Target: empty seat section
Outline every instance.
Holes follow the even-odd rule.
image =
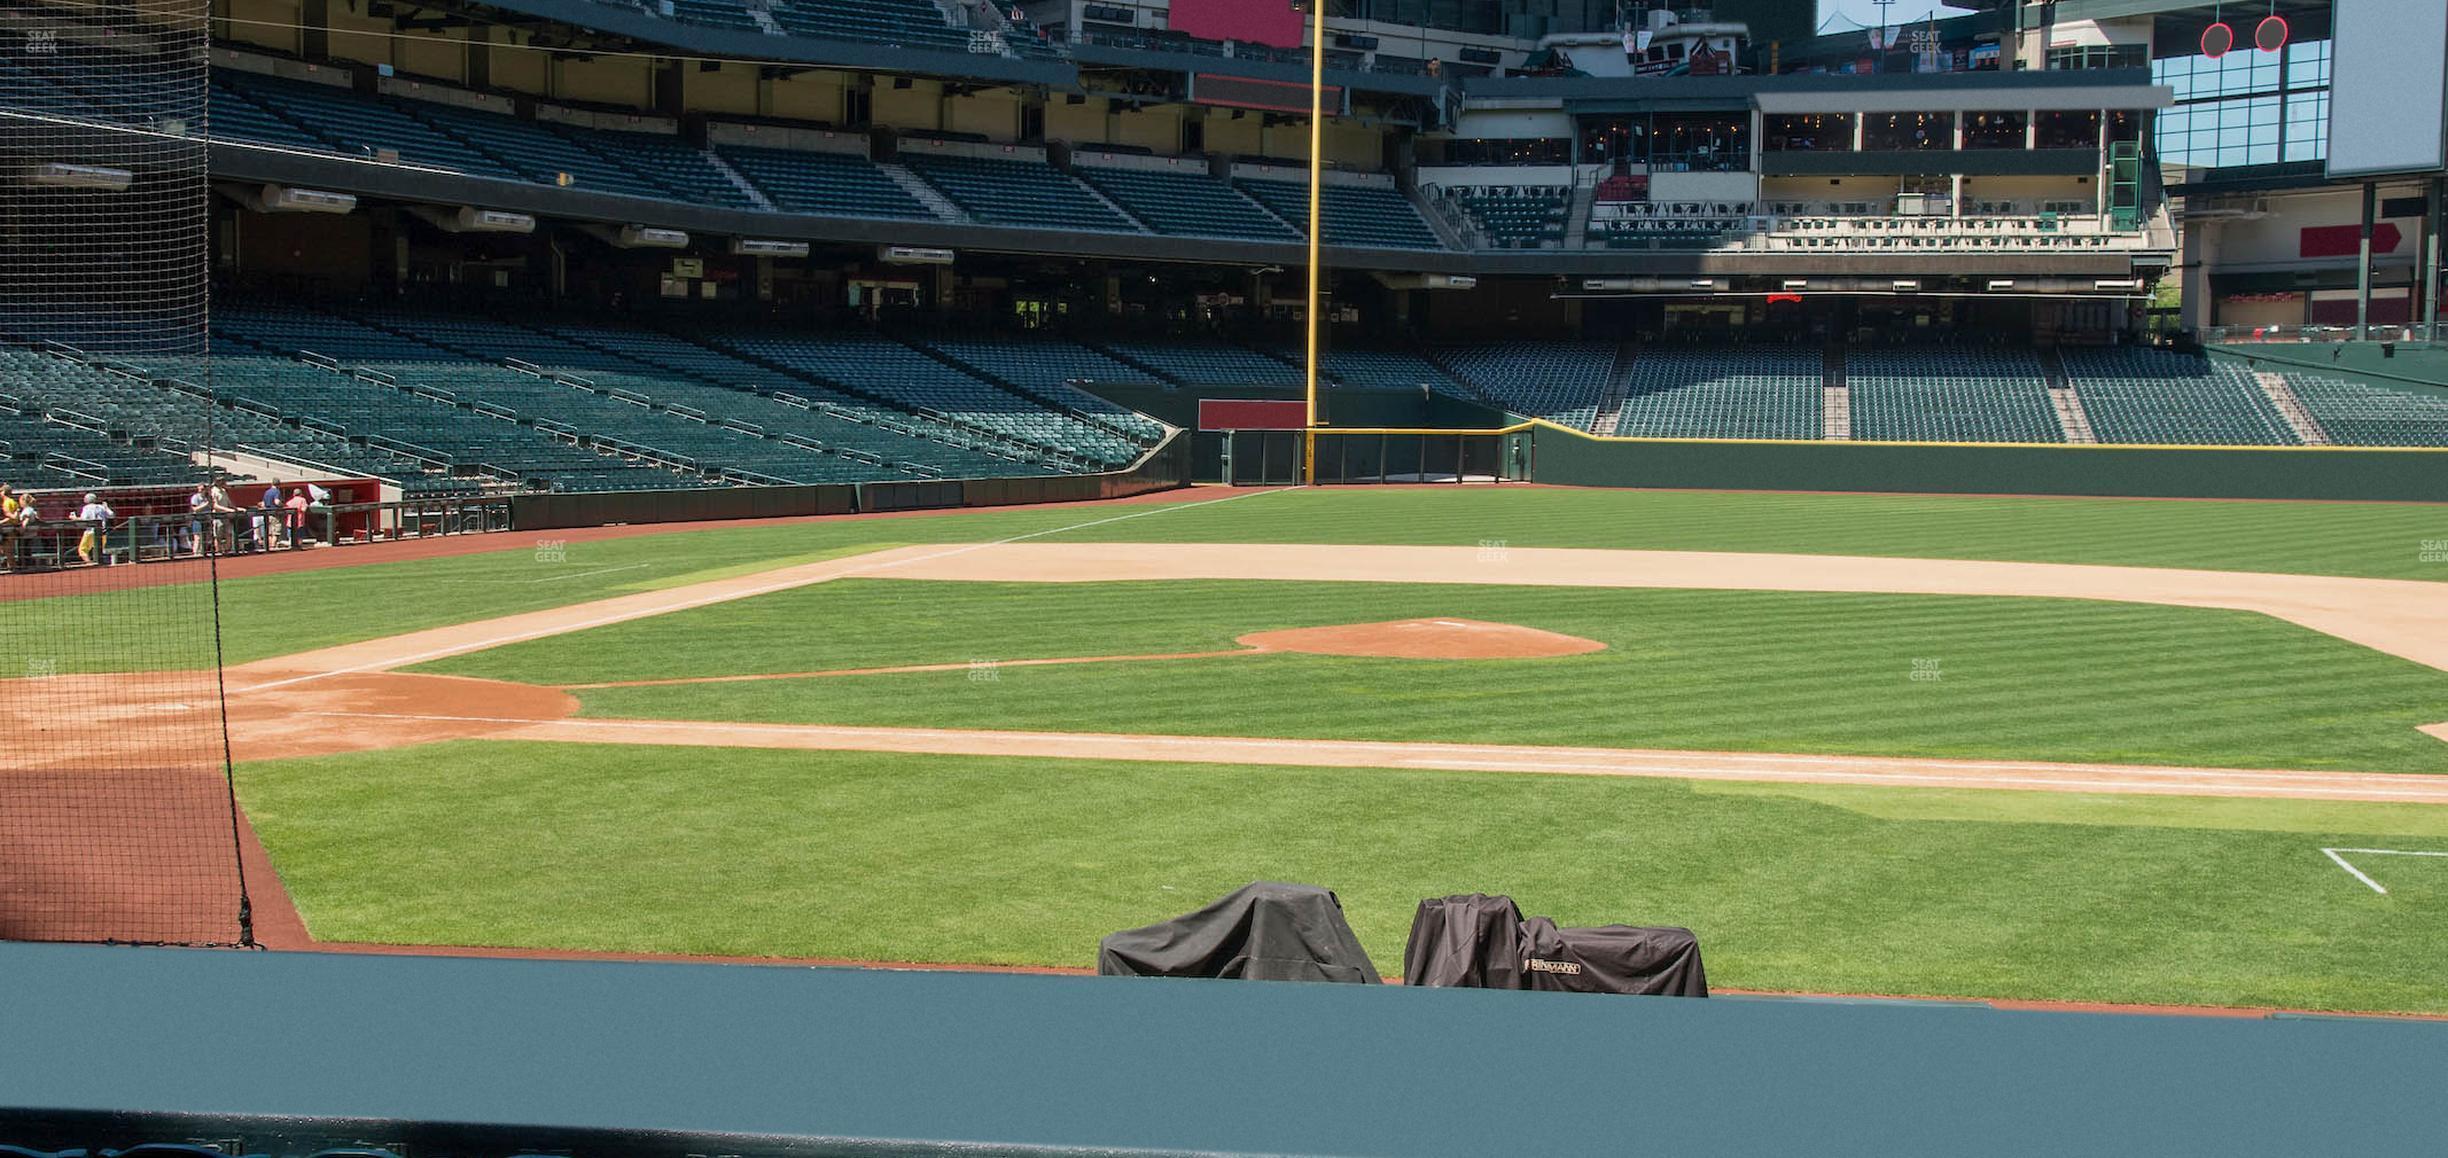
[[[689,23],[747,31],[761,31],[762,27],[749,13],[742,0],[669,0],[673,18]]]
[[[1853,440],[1861,441],[2064,442],[2064,433],[2048,395],[2042,369],[2031,350],[1969,346],[1933,346],[1908,348],[1857,348],[1847,352],[1846,370]]]
[[[792,34],[826,39],[864,41],[911,47],[967,52],[970,33],[949,26],[942,10],[928,0],[771,0],[770,9],[775,22]]]
[[[1817,439],[1821,437],[1823,352],[1819,347],[1758,345],[1708,349],[1644,348],[1633,363],[1614,433],[1626,436],[1694,438]]]
[[[1518,414],[1543,418],[1580,429],[1590,428],[1614,370],[1615,347],[1605,342],[1481,342],[1439,348],[1440,359],[1486,398]]]
[[[906,219],[933,219],[933,214],[901,188],[888,174],[863,157],[846,154],[725,145],[716,150],[782,211]]]
[[[2283,376],[2304,409],[2318,423],[2333,444],[2351,446],[2448,447],[2448,394],[2415,391],[2290,372]]]
[[[1560,186],[1523,186],[1519,187],[1471,188],[1450,195],[1452,201],[1477,227],[1492,248],[1530,248],[1558,244],[1565,240],[1573,190]]]
[[[974,369],[1027,391],[1057,407],[1079,410],[1142,445],[1152,445],[1163,437],[1163,424],[1105,399],[1073,383],[1098,382],[1145,385],[1155,377],[1081,344],[1053,338],[968,339],[939,336],[927,339],[928,346]]]
[[[1225,181],[1202,172],[1190,172],[1081,166],[1073,172],[1157,232],[1172,235],[1226,237],[1273,241],[1297,241],[1304,236]]]
[[[1440,249],[1445,248],[1405,195],[1389,186],[1325,183],[1320,206],[1325,244],[1387,248]],[[1305,231],[1308,209],[1308,189],[1305,183],[1245,178],[1234,185],[1258,200],[1275,214]]]
[[[823,464],[831,476],[817,481],[860,481],[906,477],[913,471],[959,477],[1036,473],[1041,467],[972,443],[949,427],[904,410],[889,408],[661,331],[567,323],[539,326],[544,332],[618,356],[631,364],[650,367],[664,378],[652,393],[700,409],[714,417],[752,424],[771,435],[815,442],[835,460]]]
[[[725,347],[934,416],[1013,440],[1016,444],[1071,454],[1082,454],[1077,420],[1066,419],[1047,407],[890,339],[860,332],[789,336],[741,332],[720,335]]]
[[[1092,193],[1074,178],[1040,162],[998,158],[939,156],[903,153],[901,162],[982,223],[1112,231],[1138,232],[1137,227],[1097,201]]]
[[[250,95],[229,81],[227,71],[215,70],[212,75],[208,120],[209,135],[217,139],[234,139],[323,151],[334,149],[333,142],[290,122],[271,110],[256,103]]]
[[[2213,445],[2289,445],[2300,441],[2259,384],[2242,367],[2162,350],[2069,348],[2062,352],[2066,370],[2098,441],[2105,443]]]
[[[1105,349],[1125,360],[1149,368],[1168,380],[1185,385],[1241,385],[1299,387],[1306,381],[1302,370],[1242,346],[1201,338],[1157,341],[1107,342]]]
[[[223,74],[229,86],[254,100],[259,105],[331,141],[351,155],[376,156],[380,150],[395,150],[401,162],[457,170],[472,174],[517,180],[525,180],[516,170],[466,142],[411,115],[392,102],[358,95],[348,90],[310,82],[226,70]]]
[[[754,202],[730,177],[719,169],[706,151],[671,134],[586,128],[552,124],[543,126],[568,137],[614,163],[643,174],[674,195],[689,202],[735,208],[755,208]]]
[[[395,105],[436,128],[473,142],[516,168],[527,181],[556,186],[566,174],[569,187],[584,191],[669,199],[674,193],[648,177],[652,170],[642,165],[624,165],[594,153],[542,124],[507,115],[436,103],[402,100]]]

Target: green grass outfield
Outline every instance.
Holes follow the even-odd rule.
[[[1263,492],[1208,505],[1103,505],[734,527],[569,544],[558,563],[539,562],[536,544],[555,533],[503,535],[502,550],[467,556],[236,579],[222,585],[225,648],[232,663],[862,551],[916,543],[987,541],[1028,534],[1061,540],[1440,544],[1752,551],[2161,566],[2448,581],[2448,562],[2423,562],[2424,543],[2448,541],[2448,505],[1573,490],[1520,487]],[[160,588],[0,606],[0,664],[15,654],[49,658],[61,672],[184,667],[210,662],[209,640],[166,630],[145,657],[97,632],[61,632],[61,622],[115,623],[168,614]]]
[[[2392,891],[2378,896],[2327,861],[2320,847],[2448,848],[2448,810],[2298,802],[1706,784],[1636,779],[464,742],[418,750],[245,765],[238,776],[242,800],[318,938],[406,943],[541,945],[606,950],[1088,966],[1100,934],[1181,913],[1254,878],[1304,881],[1336,888],[1378,967],[1395,972],[1416,901],[1461,890],[1500,892],[1565,923],[1677,923],[1699,933],[1713,984],[1733,988],[2448,1012],[2437,968],[2448,903],[2448,861],[2364,862]]]
[[[2448,745],[2415,729],[2448,720],[2448,674],[2254,613],[2075,600],[1767,592],[1260,582],[983,583],[848,579],[474,653],[416,669],[535,683],[577,683],[1035,658],[1209,651],[1256,630],[1414,618],[1461,617],[1529,626],[1602,640],[1607,651],[1549,659],[1436,661],[1293,655],[999,668],[987,683],[965,670],[581,691],[587,715],[734,721],[1536,744],[2448,773]],[[1937,661],[1936,680],[1911,678],[1916,660]]]
[[[1099,934],[1186,910],[1253,878],[1304,880],[1340,890],[1381,967],[1395,969],[1412,905],[1448,891],[1502,891],[1566,922],[1679,923],[1698,929],[1719,985],[1776,989],[2448,1011],[2438,977],[2448,860],[2366,865],[2393,889],[2376,895],[2320,855],[2321,845],[2448,850],[2448,808],[2269,801],[1691,783],[1626,779],[466,742],[241,767],[242,800],[315,934],[326,939],[1002,963],[1087,964]],[[1172,664],[1002,669],[991,684],[956,673],[588,693],[591,713],[1473,739],[2442,771],[2448,747],[2411,729],[2448,718],[2443,674],[2252,614],[2064,600],[1317,584],[1145,584],[1046,588],[853,579],[451,661],[449,669],[557,682],[1209,648],[1266,627],[1454,614],[1600,637],[1611,651],[1560,660],[1451,664],[1285,656]],[[900,545],[1013,538],[1618,547],[1971,558],[2209,568],[2448,581],[2448,563],[2423,563],[2424,543],[2448,540],[2448,508],[2438,506],[1571,491],[1524,488],[1265,493],[1202,506],[1104,506],[738,527],[573,544],[553,563],[523,534],[490,554],[243,579],[222,585],[229,658],[240,661]],[[47,655],[65,672],[127,665],[127,626],[171,596],[157,591],[0,605],[0,672]],[[170,624],[150,666],[189,663]],[[1940,660],[1940,681],[1910,681],[1912,659]]]

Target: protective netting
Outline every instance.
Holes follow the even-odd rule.
[[[13,3],[0,8],[0,283],[0,331],[17,345],[54,340],[100,355],[200,355],[205,347],[207,263],[207,11],[201,0],[134,0],[130,3]]]
[[[184,517],[187,489],[213,472],[210,406],[166,404],[151,368],[178,362],[185,376],[208,375],[207,10],[202,0],[137,0],[133,3],[11,3],[0,7],[0,481],[13,489],[0,514],[31,496],[34,514],[0,529],[0,939],[247,944],[239,830],[229,774],[218,663],[216,563],[208,559],[175,560],[202,540]]]
[[[0,939],[236,944],[248,941],[238,831],[226,758],[222,699],[214,640],[216,595],[208,561],[75,568],[0,577],[0,793]]]

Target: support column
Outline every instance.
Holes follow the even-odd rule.
[[[2096,153],[2095,186],[2095,213],[2104,226],[2108,212],[2109,186],[2112,180],[2113,168],[2110,158],[2109,139],[2110,110],[2102,109],[2097,111]]]
[[[2214,221],[2189,222],[2182,231],[2182,246],[2177,272],[2180,278],[2180,326],[2198,336],[2214,323],[2209,273],[2216,247],[2218,225]]]
[[[2422,260],[2423,280],[2422,292],[2426,343],[2435,347],[2440,343],[2437,330],[2439,313],[2438,292],[2440,276],[2443,193],[2442,179],[2435,177],[2426,182],[2425,246]]]
[[[2368,340],[2368,316],[2371,297],[2371,251],[2376,204],[2376,184],[2366,181],[2362,186],[2360,229],[2358,254],[2356,315],[2354,341]]]

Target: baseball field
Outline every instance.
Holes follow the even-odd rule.
[[[1714,985],[1745,990],[2448,1013],[2448,514],[2426,505],[1592,491],[1508,487],[1187,492],[1105,505],[482,538],[467,553],[387,562],[383,547],[331,552],[351,564],[224,579],[220,601],[238,792],[249,826],[312,942],[1019,966],[1086,966],[1102,933],[1175,915],[1256,878],[1333,887],[1380,968],[1393,973],[1417,901],[1460,891],[1501,892],[1566,924],[1683,924],[1698,933]],[[155,683],[70,633],[0,640],[87,684],[96,705],[157,709]],[[58,599],[59,622],[105,616],[132,591]],[[161,671],[210,666],[210,655],[162,654]]]

